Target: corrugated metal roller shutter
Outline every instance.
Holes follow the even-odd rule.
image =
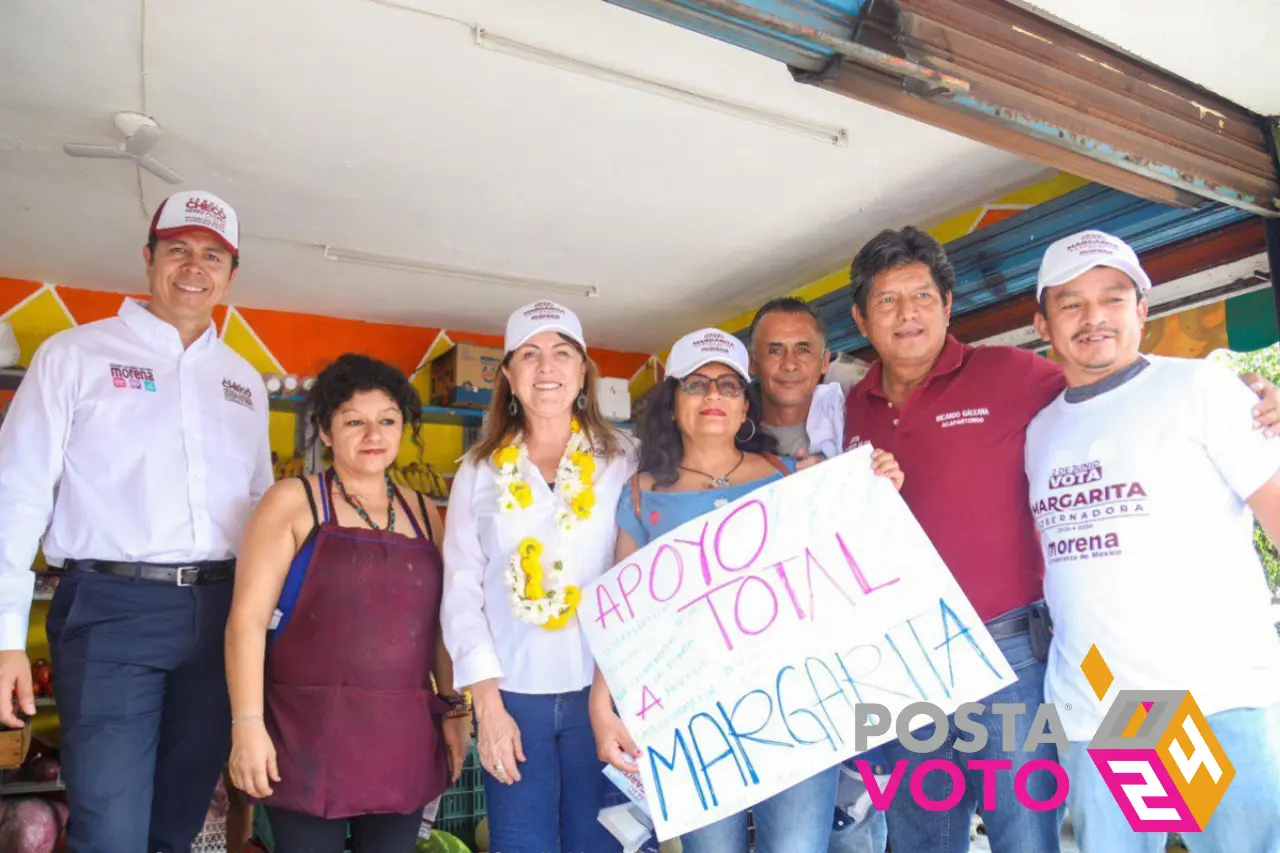
[[[617,3],[787,62],[796,78],[1154,201],[1188,207],[1209,199],[1265,215],[1280,215],[1280,196],[1273,131],[1264,119],[1232,103],[1003,0],[832,0],[611,0]]]

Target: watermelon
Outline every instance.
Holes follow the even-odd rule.
[[[58,821],[55,811],[47,801],[39,798],[23,798],[10,805],[0,825],[0,851],[7,853],[53,853],[60,835]]]
[[[470,849],[457,837],[439,830],[433,830],[429,838],[425,839],[418,839],[416,846],[417,853],[471,853]]]

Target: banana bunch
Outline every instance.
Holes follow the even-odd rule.
[[[306,462],[303,455],[296,453],[290,458],[282,461],[273,451],[272,455],[274,478],[278,481],[291,477],[302,476],[306,474]]]
[[[430,497],[443,500],[448,498],[448,490],[443,479],[437,471],[428,463],[412,462],[403,466],[393,466],[390,472],[392,480],[399,485],[418,491]]]

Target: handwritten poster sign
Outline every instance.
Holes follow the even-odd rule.
[[[1015,680],[1011,669],[913,516],[888,481],[871,474],[870,448],[862,448],[777,481],[678,528],[651,543],[585,588],[579,614],[593,653],[611,689],[618,711],[642,752],[639,769],[657,836],[664,840],[734,814],[856,754],[853,733],[856,703],[881,703],[895,716],[910,702],[929,702],[950,713],[962,702],[978,701]],[[870,739],[868,748],[897,737],[893,728]],[[909,725],[913,730],[930,722],[923,715]]]

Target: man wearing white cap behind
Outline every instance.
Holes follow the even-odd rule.
[[[1268,612],[1269,594],[1251,537],[1254,516],[1273,538],[1280,534],[1280,447],[1249,425],[1255,397],[1233,374],[1209,362],[1141,355],[1139,347],[1151,283],[1131,247],[1109,234],[1086,230],[1050,246],[1040,268],[1036,329],[1054,345],[1068,388],[1033,420],[1027,431],[1026,464],[1032,507],[1046,566],[1045,593],[1055,627],[1046,676],[1046,699],[1055,703],[1072,746],[1060,759],[1071,777],[1068,806],[1083,853],[1154,853],[1165,849],[1165,830],[1177,828],[1195,853],[1275,853],[1280,847],[1280,640]],[[1189,691],[1213,733],[1201,731],[1202,722],[1175,723],[1173,784],[1230,785],[1201,833],[1177,825],[1177,795],[1147,767],[1088,754],[1093,735],[1129,729],[1126,690],[1160,700],[1152,691]],[[1094,647],[1115,678],[1090,681],[1082,667]],[[1156,733],[1162,708],[1150,706],[1137,738]],[[1168,822],[1141,825],[1138,833],[1125,815]],[[1110,791],[1095,760],[1115,774]]]
[[[41,541],[47,562],[64,572],[49,610],[47,627],[61,728],[61,756],[70,814],[67,839],[68,853],[186,853],[200,828],[228,748],[231,723],[223,660],[223,638],[231,597],[236,548],[253,506],[271,484],[266,388],[253,368],[218,339],[211,314],[230,289],[239,261],[239,229],[234,209],[206,192],[179,192],[156,211],[143,253],[151,300],[146,303],[125,299],[117,316],[56,333],[36,351],[0,431],[0,724],[20,726],[12,701],[27,715],[35,713],[26,647],[33,583],[31,567]]]

